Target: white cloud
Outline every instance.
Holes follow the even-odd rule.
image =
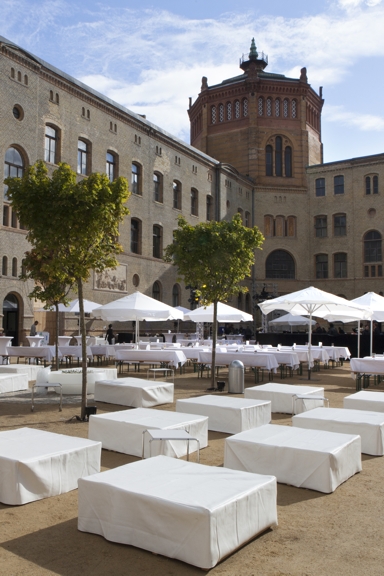
[[[323,118],[330,122],[335,122],[343,125],[355,127],[362,131],[384,131],[384,117],[367,114],[363,114],[356,112],[351,112],[347,111],[341,106],[328,106],[324,111]]]

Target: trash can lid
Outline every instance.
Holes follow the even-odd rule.
[[[230,369],[232,367],[236,367],[244,369],[244,364],[239,360],[233,360],[229,365]]]

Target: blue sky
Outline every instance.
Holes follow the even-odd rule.
[[[384,113],[382,99],[384,84],[384,0],[270,0],[266,2],[243,0],[237,3],[227,0],[162,0],[1,0],[0,34],[136,112],[146,115],[149,120],[188,142],[190,137],[187,110],[189,96],[195,99],[200,89],[202,76],[207,76],[210,86],[239,73],[239,57],[248,51],[253,35],[259,50],[269,55],[268,71],[299,78],[301,67],[306,66],[309,82],[317,92],[322,85],[325,100],[322,128],[325,162],[384,152]]]

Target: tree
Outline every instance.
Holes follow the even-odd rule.
[[[8,178],[5,182],[8,186],[8,196],[20,222],[28,230],[27,238],[38,256],[47,251],[51,256],[45,260],[44,274],[49,276],[49,282],[57,283],[71,281],[78,291],[80,314],[80,330],[82,337],[82,397],[81,420],[85,418],[87,401],[86,338],[83,299],[83,283],[89,279],[91,270],[100,272],[106,268],[113,268],[117,266],[116,254],[123,250],[118,242],[119,230],[119,223],[129,211],[124,205],[129,196],[127,180],[121,177],[111,183],[105,174],[93,174],[77,182],[77,176],[68,164],[61,163],[49,178],[46,166],[41,160],[34,165],[20,178]]]
[[[175,264],[186,285],[193,286],[196,295],[199,296],[203,305],[214,303],[212,363],[212,388],[215,381],[215,366],[217,331],[217,302],[226,301],[234,294],[240,292],[246,292],[247,288],[241,285],[242,280],[250,275],[255,256],[254,250],[261,247],[264,238],[257,227],[249,228],[243,226],[240,215],[236,214],[231,221],[212,221],[191,226],[181,215],[178,220],[178,227],[174,233],[174,243],[167,246],[165,250],[165,261]]]

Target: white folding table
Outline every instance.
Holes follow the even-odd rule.
[[[271,401],[271,409],[272,413],[287,413],[291,414],[294,412],[299,413],[316,407],[323,406],[323,402],[319,400],[311,400],[310,395],[320,396],[324,396],[324,388],[296,385],[275,383],[271,382],[266,384],[245,388],[244,397],[250,399],[268,400]],[[301,402],[295,402],[295,406],[293,406],[293,399],[297,394],[308,396],[308,401],[305,399],[301,399]]]
[[[10,505],[19,505],[64,493],[76,489],[78,480],[82,476],[87,476],[100,472],[101,443],[81,438],[48,432],[30,428],[21,428],[0,432],[0,502]]]
[[[209,417],[208,428],[210,430],[233,434],[269,423],[271,420],[271,402],[263,400],[255,400],[232,397],[205,395],[199,397],[177,400],[176,405],[176,411],[198,414]]]
[[[311,489],[326,493],[333,492],[338,486],[356,473],[361,471],[361,441],[360,436],[343,434],[318,430],[305,430],[289,426],[275,425],[271,424],[252,429],[230,437],[225,440],[224,466],[233,469],[263,474],[271,474],[276,476],[278,482],[304,488]]]
[[[149,408],[158,405],[173,402],[174,394],[174,385],[172,382],[152,381],[136,378],[119,378],[121,379],[101,380],[95,382],[95,401],[111,403],[125,406]]]
[[[199,440],[200,448],[208,446],[208,417],[192,414],[182,414],[175,412],[144,408],[131,409],[110,413],[90,416],[88,435],[90,439],[101,441],[104,449],[112,450],[140,457],[142,456],[142,435],[144,431],[153,429],[162,430],[185,430],[192,436]],[[152,453],[180,457],[187,454],[187,442],[177,442],[168,441],[156,444]],[[145,454],[149,454],[148,438],[145,443]]]
[[[263,531],[277,524],[276,479],[272,476],[263,476],[158,456],[126,465],[79,480],[78,530],[101,535],[108,540],[137,547],[191,564],[208,571],[221,560]]]
[[[345,397],[343,401],[343,405],[345,409],[365,410],[379,412],[384,412],[384,392],[373,391],[369,391],[363,390],[351,395]]]

